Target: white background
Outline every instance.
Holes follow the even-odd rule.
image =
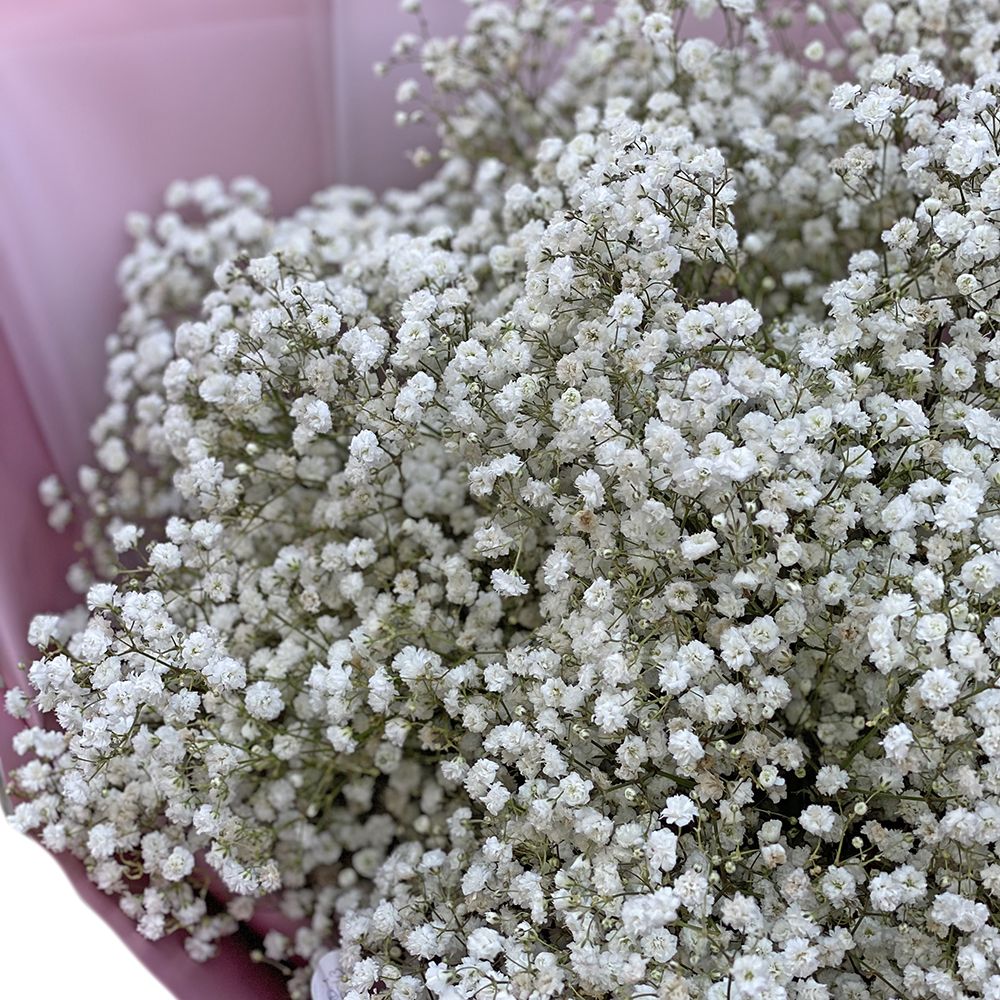
[[[99,997],[103,1000],[171,1000],[172,995],[146,970],[111,929],[83,903],[57,863],[40,845],[14,831],[0,812],[0,953],[3,957],[2,994],[15,1000],[64,996]]]

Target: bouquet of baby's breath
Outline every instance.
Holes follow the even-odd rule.
[[[30,697],[60,725],[19,734],[15,822],[55,851],[72,851],[151,939],[181,930],[199,960],[267,895],[301,925],[294,937],[267,935],[266,959],[288,966],[292,995],[304,996],[311,961],[338,945],[348,998],[559,998],[1000,998],[1000,426],[1000,5],[996,0],[767,4],[746,0],[621,0],[610,10],[547,0],[472,4],[464,38],[404,37],[392,61],[419,63],[433,88],[402,84],[403,118],[439,117],[444,162],[433,181],[406,195],[331,189],[290,219],[272,221],[253,182],[177,184],[159,220],[133,219],[136,247],[120,269],[127,307],[110,351],[109,405],[95,426],[96,468],[81,470],[89,560],[85,607],[32,623],[31,693],[9,692],[7,710],[24,716]],[[209,869],[238,897],[221,915],[204,902]],[[64,521],[69,500],[48,483],[54,519]]]

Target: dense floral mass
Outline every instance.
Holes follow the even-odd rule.
[[[766,4],[745,0],[621,0],[609,10],[547,0],[472,3],[464,38],[404,37],[392,61],[418,63],[434,86],[401,85],[402,119],[439,116],[445,161],[434,179],[410,194],[331,189],[290,219],[272,220],[253,182],[176,184],[159,220],[133,219],[136,246],[120,270],[128,307],[110,349],[109,405],[94,427],[95,467],[80,472],[90,562],[73,570],[86,606],[31,624],[39,655],[6,709],[26,717],[31,698],[59,724],[20,733],[16,824],[80,858],[150,939],[182,931],[192,958],[206,959],[266,895],[301,927],[264,938],[266,958],[289,968],[292,995],[306,996],[310,962],[339,943],[346,998],[929,999],[1000,996],[1000,333],[1000,4],[995,0]],[[210,870],[235,897],[221,914],[204,902]],[[51,481],[42,490],[59,525],[71,515],[70,498]]]

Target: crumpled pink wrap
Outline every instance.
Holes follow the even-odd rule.
[[[73,556],[71,536],[57,536],[48,528],[35,485],[52,471],[74,484],[76,467],[89,457],[87,428],[103,402],[104,338],[115,328],[119,306],[113,273],[128,244],[121,224],[128,210],[157,211],[166,184],[176,178],[255,176],[272,191],[274,209],[282,214],[305,202],[314,191],[334,181],[374,187],[411,184],[416,176],[402,152],[428,138],[392,126],[394,81],[374,79],[370,65],[388,54],[392,41],[415,24],[387,0],[0,0],[0,676],[7,686],[20,682],[17,662],[31,657],[23,639],[32,613],[66,608],[75,601],[62,579]],[[249,938],[230,938],[217,958],[202,966],[189,961],[177,936],[153,943],[141,938],[114,902],[88,882],[78,861],[64,856],[61,863],[77,889],[176,997],[273,998],[286,996],[280,977],[249,959]],[[433,30],[457,30],[467,10],[462,0],[423,0]],[[8,770],[17,764],[9,740],[20,725],[0,711],[0,760]],[[289,926],[279,914],[264,914],[255,929]]]
[[[157,211],[166,185],[175,178],[255,176],[271,189],[275,212],[286,214],[332,181],[383,187],[412,184],[416,176],[403,151],[427,138],[392,126],[395,81],[374,79],[370,66],[387,55],[396,36],[416,24],[391,0],[11,0],[0,0],[0,670],[6,687],[21,681],[17,663],[31,658],[24,637],[32,613],[66,608],[75,602],[63,580],[73,556],[71,536],[58,537],[47,526],[35,485],[54,470],[70,484],[88,453],[87,427],[103,403],[104,338],[114,330],[120,306],[114,279],[116,265],[128,247],[122,221],[129,210]],[[80,893],[177,997],[285,997],[281,977],[250,961],[248,940],[228,940],[219,957],[202,966],[189,961],[177,936],[153,944],[140,937],[116,904],[87,881],[80,863],[64,856],[62,865]],[[460,0],[433,0],[427,6],[435,25],[460,24],[466,10]],[[0,711],[0,759],[8,771],[18,763],[9,743],[19,724]]]

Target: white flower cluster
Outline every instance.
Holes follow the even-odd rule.
[[[265,959],[288,967],[292,995],[305,995],[310,962],[339,941],[348,1000],[615,998],[817,1000],[1000,998],[1000,160],[1000,4],[993,0],[803,4],[800,46],[787,40],[791,8],[742,0],[621,0],[601,17],[579,4],[474,2],[463,39],[402,38],[395,60],[418,59],[435,85],[446,161],[434,180],[412,194],[329,190],[292,218],[273,222],[254,183],[177,185],[165,216],[133,220],[137,244],[121,271],[128,307],[111,353],[108,407],[93,429],[98,467],[81,472],[91,561],[85,608],[32,623],[34,699],[60,729],[24,728],[16,744],[31,759],[13,775],[17,823],[57,851],[73,851],[151,939],[182,929],[195,959],[252,914],[252,897],[273,896],[299,931],[265,937]],[[205,903],[210,875],[236,896],[221,914]],[[697,36],[705,14],[723,23],[724,46]],[[62,524],[67,502],[50,483],[44,492]],[[10,691],[7,709],[26,716],[28,696]]]

